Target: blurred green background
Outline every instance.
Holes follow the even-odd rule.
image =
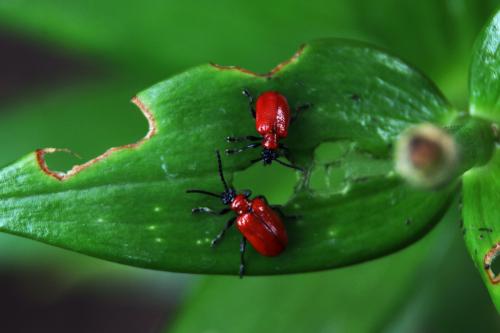
[[[226,65],[237,65],[259,72],[265,72],[292,55],[301,43],[323,37],[340,37],[368,41],[407,61],[427,74],[456,106],[465,109],[467,98],[467,77],[472,43],[479,30],[498,5],[500,1],[468,0],[290,1],[140,1],[31,1],[11,0],[0,2],[0,164],[4,165],[37,148],[46,147],[70,148],[81,156],[81,160],[63,154],[53,156],[48,162],[52,168],[64,170],[98,155],[110,147],[137,141],[147,132],[147,122],[129,101],[136,92],[192,66],[210,61]],[[441,224],[421,241],[391,256],[356,266],[326,272],[280,277],[248,277],[241,281],[233,277],[205,277],[149,271],[105,262],[9,235],[0,235],[0,330],[7,332],[255,332],[438,332],[483,332],[500,330],[500,321],[464,247],[456,204]],[[238,185],[251,184],[255,191],[265,193],[274,202],[285,201],[293,186],[293,179],[283,177],[281,190],[266,188],[267,179],[277,177],[276,169],[261,170],[259,166],[235,178]]]

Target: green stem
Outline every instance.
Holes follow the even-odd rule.
[[[459,155],[457,169],[458,176],[462,174],[471,168],[487,164],[491,159],[493,155],[496,139],[492,123],[482,119],[468,116],[459,118],[450,126],[446,129],[454,139],[459,149]]]

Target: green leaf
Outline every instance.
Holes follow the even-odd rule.
[[[499,263],[496,259],[500,246],[500,231],[498,227],[499,217],[497,203],[500,199],[500,153],[497,148],[491,161],[486,166],[473,169],[465,174],[463,178],[463,200],[464,236],[469,251],[485,283],[498,310],[500,311],[500,292]],[[476,40],[470,71],[469,87],[470,91],[470,113],[479,116],[494,122],[500,122],[500,10],[488,21]],[[494,130],[494,134],[499,134]]]
[[[67,85],[52,92],[26,95],[22,101],[1,104],[0,110],[0,165],[5,165],[25,153],[44,146],[71,148],[83,159],[71,158],[63,154],[51,156],[50,165],[57,168],[70,168],[75,163],[81,163],[100,154],[110,146],[124,144],[139,139],[147,130],[147,121],[128,100],[144,83],[143,78],[115,77],[111,79]],[[49,260],[51,264],[67,270],[69,274],[79,274],[67,269],[68,265],[81,267],[80,271],[101,271],[107,267],[116,267],[109,264],[28,240],[24,240],[8,234],[1,234],[0,239],[0,265],[22,265],[45,262]]]
[[[438,220],[449,203],[454,186],[430,193],[413,190],[395,177],[390,163],[392,142],[405,127],[420,122],[449,123],[455,113],[434,86],[422,75],[399,60],[364,44],[335,40],[322,40],[309,43],[288,62],[280,66],[269,75],[259,76],[238,69],[207,65],[198,67],[158,84],[139,94],[136,102],[149,119],[150,129],[146,138],[137,144],[111,150],[98,158],[66,173],[55,172],[46,166],[43,160],[48,151],[39,151],[0,171],[0,207],[4,213],[0,219],[0,230],[20,235],[88,254],[128,264],[165,270],[206,273],[237,273],[239,236],[234,229],[215,251],[209,247],[210,241],[223,226],[225,218],[190,215],[190,208],[197,206],[221,207],[217,200],[185,193],[189,188],[200,188],[216,192],[221,190],[213,150],[225,148],[224,136],[254,134],[254,124],[241,91],[245,87],[256,93],[275,88],[288,96],[292,107],[308,101],[314,105],[291,126],[287,141],[294,161],[310,170],[300,181],[293,197],[284,207],[285,212],[296,217],[285,221],[290,238],[290,247],[278,258],[265,258],[250,250],[247,256],[249,274],[273,274],[324,269],[366,260],[397,250],[422,236]],[[225,175],[230,179],[233,172],[244,169],[256,153],[247,153],[224,158]],[[321,181],[312,183],[312,174]]]
[[[465,250],[457,227],[458,213],[455,204],[452,210],[436,229],[421,241],[396,254],[371,262],[328,272],[275,277],[238,279],[234,277],[210,277],[201,282],[182,308],[176,321],[165,331],[171,333],[194,332],[267,332],[272,324],[272,332],[447,332],[496,331],[500,328],[496,311],[492,308]]]
[[[469,83],[470,93],[470,110],[471,114],[480,116],[496,122],[500,122],[500,11],[498,11],[486,25],[476,40],[470,71],[470,79]]]
[[[93,158],[111,145],[125,144],[143,136],[147,129],[147,121],[127,99],[146,83],[136,76],[132,78],[115,76],[111,79],[68,85],[50,93],[31,95],[22,102],[1,104],[0,109],[0,165],[4,165],[25,152],[43,146],[60,146],[74,149],[82,158]],[[145,286],[156,289],[159,295],[167,293],[174,301],[191,281],[190,277],[177,274],[160,274],[90,257],[12,235],[1,233],[0,238],[0,268],[18,275],[30,272],[44,273],[49,272],[58,282],[46,294],[53,298],[57,298],[66,294],[69,290],[89,282],[96,283],[132,283],[134,288]],[[68,162],[83,162],[75,158],[70,160],[61,158],[57,160],[51,160],[49,165],[72,166]]]
[[[498,223],[500,219],[500,214],[498,208],[498,203],[500,200],[500,153],[497,149],[494,159],[485,167],[473,169],[464,175],[463,182],[463,202],[464,236],[466,244],[478,270],[485,283],[498,310],[500,311],[500,273],[498,257],[497,256],[500,250],[500,229]]]

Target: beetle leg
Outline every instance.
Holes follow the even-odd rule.
[[[240,153],[249,149],[251,149],[259,147],[262,144],[260,143],[252,143],[244,147],[232,149],[226,149],[225,152],[228,155],[238,153]]]
[[[254,108],[253,105],[253,98],[249,91],[245,88],[242,92],[248,99],[249,106],[249,110],[253,118],[257,117],[256,116],[256,113]]]
[[[290,151],[288,147],[283,143],[281,143],[279,144],[280,154],[283,156],[288,159],[289,159],[290,155]]]
[[[304,103],[306,104],[299,105],[296,109],[296,111],[294,115],[292,115],[291,119],[291,123],[293,123],[298,117],[301,113],[311,107],[313,105],[310,103]]]
[[[245,265],[244,256],[246,249],[246,245],[247,241],[245,237],[243,236],[241,241],[240,244],[240,263],[239,274],[240,278],[243,278],[245,271]]]
[[[199,213],[203,213],[215,215],[223,215],[231,211],[229,208],[225,208],[219,211],[215,211],[207,207],[197,207],[192,209],[192,213],[195,214]]]
[[[237,218],[232,217],[226,224],[225,226],[219,233],[212,241],[211,243],[211,247],[215,247],[215,246],[223,237],[225,233],[234,223],[236,219]]]
[[[246,198],[248,198],[252,195],[252,191],[247,189],[245,190],[243,190],[242,193]]]
[[[282,161],[277,159],[275,159],[276,162],[286,167],[297,170],[303,172],[304,172],[304,169],[303,169],[299,167]]]
[[[279,144],[279,148],[283,149],[284,150],[289,151],[289,147],[285,144],[281,142]]]
[[[263,139],[260,137],[250,135],[248,136],[244,136],[240,137],[230,136],[226,137],[226,141],[230,143],[246,141],[259,141]]]

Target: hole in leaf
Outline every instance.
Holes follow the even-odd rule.
[[[368,153],[358,150],[353,142],[346,140],[332,142],[325,142],[316,148],[314,154],[314,165],[309,176],[309,189],[319,194],[329,195],[347,191],[354,183],[374,177],[386,175],[392,171],[392,160],[376,158]],[[243,171],[235,173],[233,183],[238,190],[251,189],[254,195],[264,195],[273,204],[285,204],[291,197],[295,188],[300,180],[300,175],[294,171],[274,163],[270,166],[264,166],[258,163]]]
[[[57,173],[65,173],[71,169],[76,165],[80,164],[84,162],[81,157],[80,157],[75,154],[73,154],[69,151],[63,150],[59,150],[49,154],[45,154],[45,160],[48,166],[49,164],[51,170]]]
[[[344,192],[351,188],[354,183],[364,181],[374,177],[386,175],[392,171],[392,161],[388,159],[375,158],[373,155],[357,149],[355,143],[345,140],[341,141],[324,143],[317,147],[314,153],[314,164],[309,181],[309,188],[319,194],[323,194],[327,195]]]
[[[497,243],[486,255],[484,259],[484,267],[486,271],[489,276],[492,283],[500,283],[500,243]]]
[[[265,166],[261,163],[257,163],[240,172],[236,172],[234,175],[233,184],[238,191],[246,189],[251,189],[253,196],[264,195],[271,204],[283,205],[290,199],[297,184],[300,178],[297,172],[291,169],[282,166],[277,163],[274,163],[269,166]],[[288,163],[291,163],[284,158],[280,158]]]
[[[500,256],[498,255],[497,255],[493,257],[491,264],[491,268],[493,275],[494,273],[495,278],[499,278],[500,272]]]
[[[137,145],[154,135],[156,130],[153,116],[139,101],[133,100],[137,107],[128,102],[127,107],[132,110],[128,113],[114,105],[99,105],[95,107],[79,106],[78,110],[98,110],[90,112],[74,112],[69,118],[61,117],[67,121],[59,120],[55,127],[59,137],[50,145],[54,147],[69,147],[82,158],[78,158],[64,149],[60,150],[45,149],[40,161],[42,170],[48,174],[60,180],[64,180],[103,158],[113,151],[124,149]],[[102,113],[102,109],[108,110]]]

